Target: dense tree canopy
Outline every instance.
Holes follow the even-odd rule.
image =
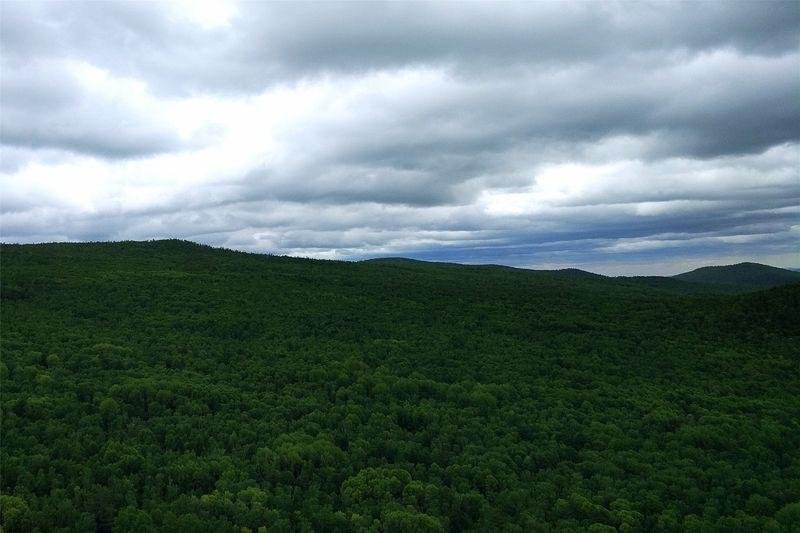
[[[2,531],[582,531],[796,531],[800,520],[800,284],[740,295],[653,287],[649,284],[566,273],[550,274],[499,268],[396,262],[340,263],[243,254],[175,241],[146,243],[2,246],[2,497]]]

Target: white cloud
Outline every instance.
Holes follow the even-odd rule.
[[[173,16],[177,18],[185,18],[192,22],[197,24],[202,28],[207,30],[222,27],[229,27],[232,19],[240,14],[237,3],[229,0],[170,0],[167,5]]]

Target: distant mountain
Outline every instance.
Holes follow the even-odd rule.
[[[755,288],[766,288],[795,283],[800,283],[800,272],[749,262],[725,266],[712,266],[699,268],[685,273],[674,276],[674,278],[688,282]]]
[[[428,261],[414,259],[401,257],[383,257],[363,260],[362,263],[368,263],[397,266],[438,267],[456,267],[469,270],[514,271],[520,273],[526,273],[545,274],[571,278],[593,278],[598,279],[607,277],[602,275],[574,268],[568,268],[553,270],[547,270],[533,269],[494,264],[470,264],[450,262]]]
[[[359,262],[364,263],[368,263],[398,266],[420,266],[428,264],[443,265],[453,265],[456,263],[438,262],[432,262],[402,257],[380,257],[378,258],[366,259]]]
[[[600,279],[607,278],[607,276],[575,268],[563,268],[565,269],[552,270],[548,271],[546,270],[538,272],[546,272],[565,277],[579,278],[594,279]]]
[[[467,264],[448,262],[427,261],[400,257],[387,257],[363,260],[362,263],[422,270],[457,269],[463,271],[490,273],[501,275],[505,272],[576,281],[590,280],[631,287],[642,287],[686,294],[711,293],[741,293],[800,282],[800,272],[753,263],[743,263],[736,265],[717,267],[706,267],[674,276],[607,276],[573,268],[550,270],[531,269],[491,264]]]

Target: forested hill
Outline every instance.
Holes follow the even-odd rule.
[[[800,272],[756,263],[747,262],[726,266],[714,266],[704,267],[675,276],[679,280],[698,283],[728,286],[737,286],[751,289],[772,287],[794,283],[800,283]]]
[[[696,285],[672,279],[672,285],[577,274],[390,261],[347,263],[246,254],[177,241],[3,246],[0,250],[2,438],[0,442],[0,500],[3,531],[429,531],[795,531],[800,518],[800,284],[741,294],[683,290]]]

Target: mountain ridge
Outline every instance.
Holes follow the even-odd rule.
[[[208,245],[185,239],[155,239],[143,240],[31,243],[0,243],[2,247],[30,247],[53,246],[61,249],[75,251],[99,246],[115,252],[126,249],[144,249],[155,252],[168,253],[178,250],[187,255],[187,260],[195,251],[204,250],[213,254],[230,253],[256,260],[291,261],[314,261],[318,264],[331,263],[347,263],[415,268],[462,268],[475,271],[504,271],[569,278],[608,280],[644,286],[655,289],[676,291],[685,293],[698,292],[746,292],[795,283],[800,283],[800,272],[753,262],[745,262],[728,265],[709,265],[671,276],[640,275],[634,276],[610,276],[576,268],[550,269],[538,269],[496,264],[470,264],[442,261],[429,261],[399,256],[380,257],[353,261],[309,258],[239,250]]]

